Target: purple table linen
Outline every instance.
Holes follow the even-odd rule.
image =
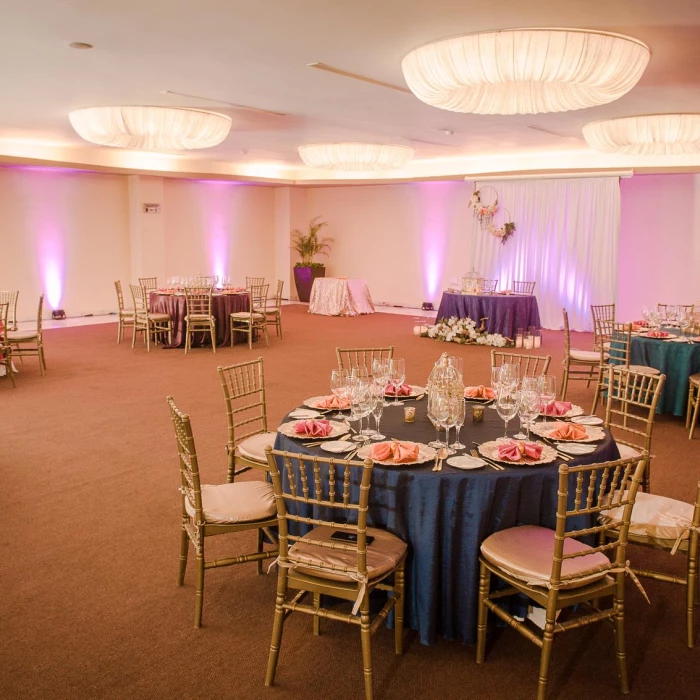
[[[520,328],[526,331],[529,326],[534,326],[536,330],[541,328],[539,312],[537,301],[535,295],[467,295],[444,292],[441,301],[437,314],[437,319],[453,317],[470,318],[476,322],[478,326],[482,318],[487,317],[486,328],[489,333],[497,333],[511,339],[515,338],[516,330]]]
[[[216,294],[212,296],[212,313],[216,321],[216,346],[230,345],[230,313],[249,311],[249,295],[240,293]],[[185,347],[186,311],[186,302],[184,294],[163,294],[151,291],[150,298],[150,310],[155,313],[166,313],[171,316],[173,324],[172,342],[167,347]],[[192,339],[192,347],[209,346],[209,332],[197,332]],[[247,342],[247,335],[243,333],[235,333],[234,343],[242,343]]]

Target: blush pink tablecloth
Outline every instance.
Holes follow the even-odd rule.
[[[326,278],[317,278],[313,284],[310,298],[309,313],[314,314],[337,316],[353,316],[364,314],[374,313],[375,310],[367,284],[364,279]]]

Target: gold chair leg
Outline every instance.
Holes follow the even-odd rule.
[[[210,334],[212,345],[213,353],[216,354],[216,343],[215,330],[213,325],[211,325],[210,328]]]
[[[263,533],[262,529],[257,529],[257,552],[262,554],[263,550]],[[257,572],[258,575],[262,575],[262,564],[263,564],[262,560],[258,560],[256,564]]]
[[[189,323],[187,323],[186,326],[186,337],[185,350],[185,354],[187,354],[190,347],[190,337],[191,339],[190,332]]]
[[[361,621],[360,628],[362,648],[363,669],[365,692],[365,700],[373,700],[372,658],[371,657],[371,624],[369,605],[369,595],[365,595],[361,607]]]
[[[197,552],[196,567],[195,620],[195,628],[200,628],[201,626],[203,607],[204,569],[204,554],[203,547],[201,547],[200,551]]]
[[[625,694],[629,692],[629,684],[626,659],[624,629],[624,582],[621,580],[618,584],[616,590],[613,603],[616,613],[614,620],[614,628],[616,655],[621,692]]]
[[[183,521],[183,525],[181,533],[181,539],[180,560],[179,565],[178,586],[183,586],[186,569],[187,565],[189,548],[189,537],[187,532],[184,527],[184,518]]]
[[[687,612],[686,616],[687,632],[687,644],[689,648],[694,648],[694,610],[698,581],[698,574],[696,557],[691,556],[690,550],[688,556],[687,580],[686,589],[686,602]],[[689,542],[689,550],[691,546]]]
[[[122,340],[123,336],[123,323],[121,317],[118,322],[118,330],[117,343],[120,344]]]
[[[692,383],[690,383],[687,403],[686,414],[686,420],[685,425],[686,429],[689,429],[691,420],[691,412],[693,407],[694,387]]]
[[[150,352],[150,346],[151,328],[150,321],[147,325],[146,334],[146,342],[147,352]]]
[[[554,635],[554,627],[556,620],[556,608],[551,597],[547,607],[546,620],[542,642],[543,640],[541,655],[537,694],[537,700],[545,700],[546,696],[548,678]]]
[[[596,411],[598,402],[601,392],[601,386],[603,375],[603,371],[601,367],[598,371],[598,377],[596,381],[596,386],[595,390],[593,403],[591,411],[591,415],[594,415]]]
[[[227,446],[227,455],[228,459],[227,474],[227,483],[233,483],[235,474],[235,449]]]
[[[565,366],[564,368],[562,380],[562,386],[561,401],[565,401],[568,385],[569,373],[568,366]]]
[[[695,400],[695,404],[691,423],[689,435],[689,439],[693,440],[694,432],[696,427],[698,415],[698,411],[700,407],[700,395]]]
[[[317,615],[313,615],[313,636],[320,636],[320,617]],[[320,609],[321,597],[320,593],[314,592],[313,595],[313,602],[314,606],[318,611],[319,607]]]
[[[485,603],[489,593],[491,573],[482,562],[480,565],[480,570],[478,596],[477,644],[476,659],[476,663],[483,663],[485,656],[488,610]]]
[[[395,581],[394,585],[396,594],[399,596],[395,606],[395,621],[394,625],[395,647],[395,652],[398,656],[403,653],[404,622],[405,600],[405,564],[403,561],[397,568],[394,575]]]
[[[265,324],[262,329],[264,334],[266,345],[266,347],[270,348],[269,347],[269,340],[267,331],[267,327]]]
[[[40,367],[41,375],[45,377],[46,369],[46,364],[44,354],[43,343],[39,348],[38,354],[39,358]]]
[[[272,636],[265,682],[265,686],[272,686],[274,682],[281,643],[283,633],[283,629],[285,614],[283,606],[286,594],[287,584],[287,571],[281,568],[278,573],[278,580]]]

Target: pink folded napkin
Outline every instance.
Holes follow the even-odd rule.
[[[498,456],[500,460],[514,461],[519,461],[524,457],[528,457],[536,460],[540,458],[543,447],[539,444],[528,442],[521,442],[510,440],[499,445],[498,450]]]
[[[318,419],[307,419],[309,420],[299,421],[295,424],[295,433],[299,435],[305,435],[313,437],[327,437],[332,431],[332,427],[328,420]]]
[[[370,452],[370,456],[373,460],[380,461],[387,461],[391,460],[395,463],[409,463],[414,462],[418,459],[419,453],[419,448],[418,444],[410,442],[395,441],[379,443],[372,445]]]
[[[557,423],[555,429],[548,433],[548,437],[556,439],[577,440],[585,439],[588,435],[585,427],[574,423]]]
[[[395,387],[392,385],[388,385],[385,391],[385,395],[394,396],[396,392],[400,396],[410,396],[412,392],[412,387],[409,385],[404,383],[398,388],[398,392],[395,391]]]
[[[350,402],[348,398],[339,399],[337,396],[334,395],[328,396],[318,401],[316,405],[317,408],[331,409],[344,410],[350,408]]]
[[[558,401],[554,400],[544,406],[541,412],[548,416],[562,416],[568,413],[572,408],[572,403],[564,401]]]
[[[670,337],[670,333],[663,331],[658,331],[652,330],[647,333],[647,336],[653,338],[666,338]]]
[[[464,394],[466,398],[472,398],[491,399],[495,398],[495,392],[492,388],[482,385],[477,386],[473,386],[465,388]]]

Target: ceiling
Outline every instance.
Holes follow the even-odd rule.
[[[29,3],[0,0],[4,12],[0,30],[0,61],[5,68],[0,83],[0,158],[6,161],[57,162],[99,168],[296,182],[346,180],[349,176],[311,172],[302,165],[295,148],[304,142],[353,140],[404,143],[416,147],[416,162],[391,178],[454,177],[468,174],[573,169],[700,169],[700,157],[686,156],[663,159],[606,156],[589,151],[581,136],[582,125],[595,119],[658,112],[700,112],[700,2],[693,0],[570,0],[556,4],[546,0],[503,0],[491,4],[466,0],[254,0],[35,0]],[[450,113],[429,106],[409,94],[309,68],[306,64],[320,62],[405,88],[399,62],[410,49],[435,39],[481,30],[539,26],[593,28],[631,35],[650,45],[652,60],[638,85],[620,100],[605,106],[560,114],[517,116],[486,116]],[[233,131],[219,147],[189,154],[134,153],[86,144],[72,131],[66,114],[74,108],[112,104],[150,104],[214,109],[233,117]],[[95,48],[86,52],[67,47],[71,41],[90,42]],[[234,108],[227,103],[245,105],[277,114]],[[200,96],[182,97],[164,91]]]

